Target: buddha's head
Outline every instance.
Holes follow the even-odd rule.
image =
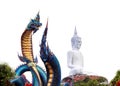
[[[82,43],[81,39],[77,34],[76,27],[74,33],[74,34],[72,38],[71,39],[72,49],[75,50],[73,49],[77,50],[80,49]]]

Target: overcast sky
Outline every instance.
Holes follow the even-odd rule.
[[[82,39],[82,45],[80,50],[82,53],[84,57],[84,71],[106,77],[109,81],[115,76],[116,71],[120,69],[120,0],[1,0],[0,3],[0,62],[7,62],[11,67],[15,68],[22,64],[18,58],[17,53],[21,54],[20,38],[22,33],[31,19],[35,17],[39,10],[40,13],[41,21],[43,25],[36,34],[33,35],[33,39],[34,55],[39,57],[39,50],[40,50],[39,46],[41,39],[47,20],[48,17],[49,19],[48,32],[48,36],[47,41],[48,39],[49,46],[53,52],[58,58],[61,66],[62,74],[62,78],[67,76],[69,72],[69,70],[67,66],[67,52],[72,49],[71,48],[71,44],[70,40],[73,35],[75,27],[75,25],[78,33],[78,34]],[[39,65],[44,68],[44,66],[40,59],[39,60]]]

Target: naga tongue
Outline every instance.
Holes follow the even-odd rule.
[[[36,33],[38,29],[35,29],[33,32],[33,34]]]

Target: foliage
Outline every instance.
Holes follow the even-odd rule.
[[[78,81],[74,80],[73,82],[73,86],[108,86],[108,83],[106,78],[102,77],[101,77],[95,79],[91,79],[88,75],[87,78],[86,76],[84,80],[76,80]],[[72,86],[70,85],[60,85],[63,86]],[[65,81],[65,83],[66,83],[66,82]],[[71,83],[72,83],[72,82],[71,81]]]
[[[109,85],[103,84],[98,84],[101,83],[97,80],[90,80],[90,78],[87,82],[85,81],[81,81],[75,82],[73,86],[107,86]]]
[[[110,85],[111,86],[117,86],[119,84],[120,78],[120,70],[119,70],[116,72],[116,76],[111,80]]]
[[[11,78],[15,76],[15,73],[8,64],[4,63],[2,64],[0,64],[0,86],[15,86],[9,82]]]

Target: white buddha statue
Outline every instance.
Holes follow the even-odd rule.
[[[81,46],[82,41],[81,40],[81,39],[77,34],[76,28],[75,27],[74,36],[71,38],[72,50],[68,51],[67,56],[67,64],[70,69],[71,69],[69,74],[72,75],[79,74],[83,74],[83,56],[81,52],[79,50]]]

